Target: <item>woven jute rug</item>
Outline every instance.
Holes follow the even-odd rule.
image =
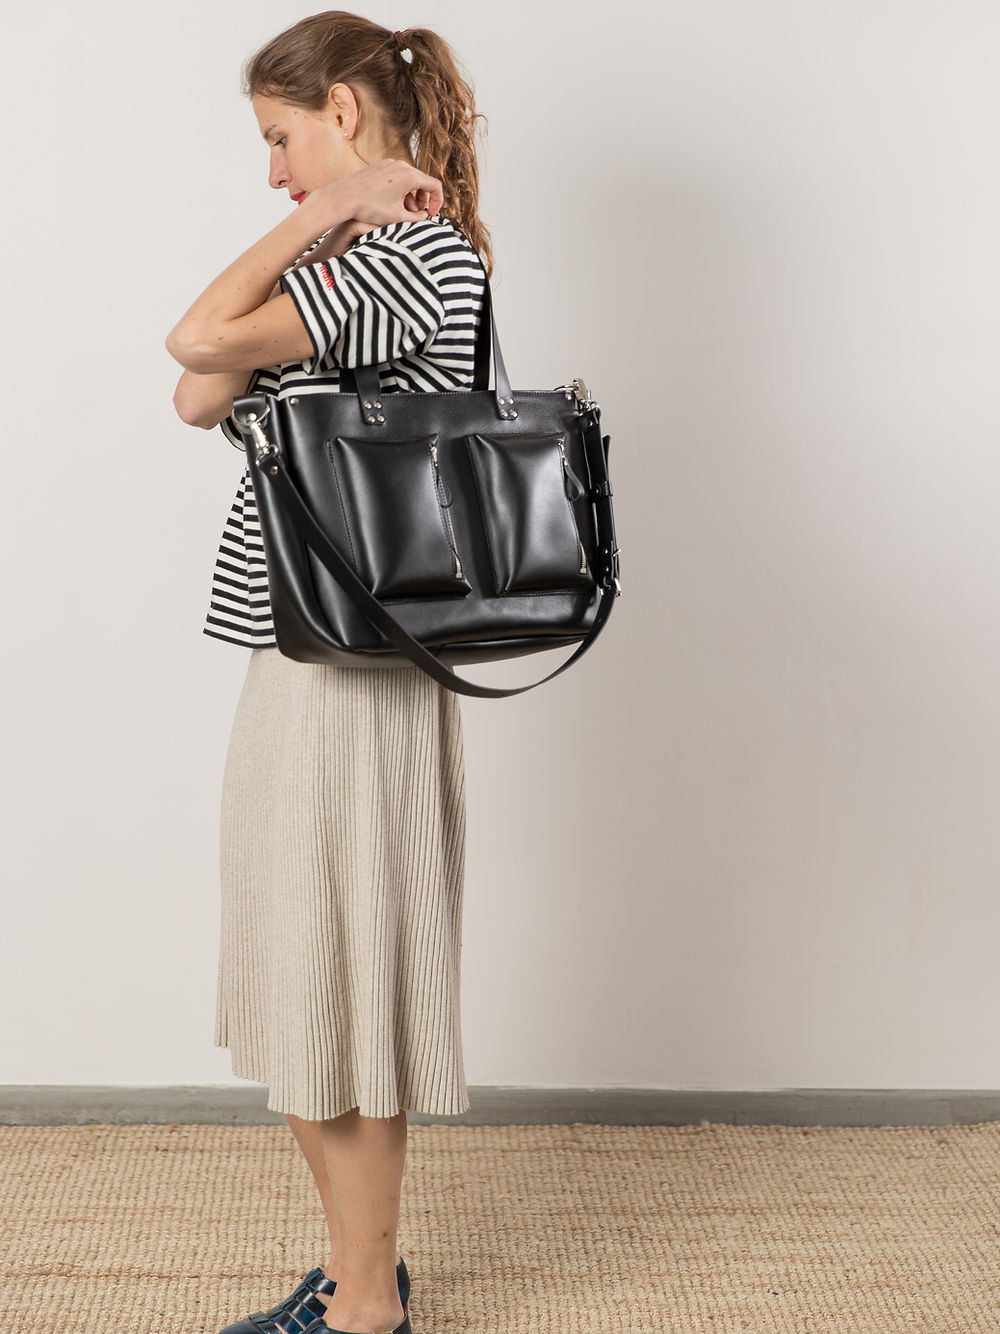
[[[723,1334],[750,1331],[804,1334],[978,1334],[1000,1330],[1000,1122],[962,1126],[843,1128],[701,1125],[684,1127],[411,1125],[398,1245],[413,1279],[410,1313],[414,1334]],[[326,1253],[326,1233],[313,1181],[287,1127],[195,1125],[0,1126],[0,1190],[6,1234],[0,1288],[3,1329],[47,1333],[209,1334],[282,1298]]]

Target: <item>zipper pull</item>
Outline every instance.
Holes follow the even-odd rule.
[[[564,489],[568,500],[573,501],[582,499],[586,494],[586,490],[578,477],[569,465],[562,440],[561,438],[558,443],[561,456],[564,478]]]
[[[445,510],[452,504],[453,498],[446,488],[439,468],[436,442],[432,442],[429,446],[435,473],[436,487],[439,502]],[[463,580],[464,576],[460,559],[452,539],[449,543],[455,565],[454,578]],[[447,525],[450,529],[450,519]]]
[[[453,502],[453,497],[446,487],[439,468],[436,443],[431,443],[430,448],[434,469],[439,502],[443,507],[448,508]]]
[[[585,490],[576,475],[569,466],[562,439],[560,437],[558,444],[561,456],[564,476],[564,488],[568,503],[580,499],[585,495]],[[582,541],[577,533],[581,564],[578,571],[581,574],[587,574],[586,556]]]

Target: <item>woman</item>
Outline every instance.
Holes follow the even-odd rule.
[[[458,1005],[465,836],[464,768],[458,699],[415,668],[357,669],[294,662],[276,648],[251,479],[245,469],[220,545],[205,633],[252,649],[222,780],[222,907],[216,1045],[230,1047],[234,1073],[269,1085],[268,1107],[283,1112],[317,1183],[330,1234],[330,1254],[278,1305],[227,1332],[296,1331],[408,1334],[409,1275],[395,1247],[407,1132],[406,1109],[442,1115],[468,1110]],[[167,338],[168,349],[184,368],[173,402],[185,422],[207,428],[220,424],[232,443],[242,446],[230,418],[234,397],[252,387],[284,397],[339,386],[340,367],[377,363],[383,392],[472,388],[475,338],[492,257],[488,231],[478,219],[474,97],[443,40],[426,28],[397,33],[337,10],[301,21],[268,43],[247,63],[246,88],[270,154],[269,185],[288,193],[295,210],[211,282]]]

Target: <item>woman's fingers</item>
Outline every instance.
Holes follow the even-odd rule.
[[[383,209],[388,213],[396,209],[394,216],[371,218],[376,222],[387,222],[397,220],[400,209],[406,214],[426,212],[429,217],[434,217],[443,205],[443,188],[439,180],[400,160],[386,159],[363,169],[356,174],[357,183],[363,186],[367,203],[373,213]]]
[[[432,196],[430,190],[424,187],[419,187],[411,192],[404,200],[404,206],[409,210],[415,212],[426,212],[432,217],[435,211],[431,202]]]

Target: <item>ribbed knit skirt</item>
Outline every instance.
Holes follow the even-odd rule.
[[[271,647],[253,649],[234,721],[224,773],[221,820],[221,917],[215,1045],[230,1048],[234,1075],[269,1085],[267,1108],[313,1120],[332,1118],[355,1107],[366,1117],[391,1117],[402,1109],[447,1116],[469,1110],[460,1025],[460,964],[465,848],[464,756],[458,698],[415,668],[365,669],[297,663]]]

